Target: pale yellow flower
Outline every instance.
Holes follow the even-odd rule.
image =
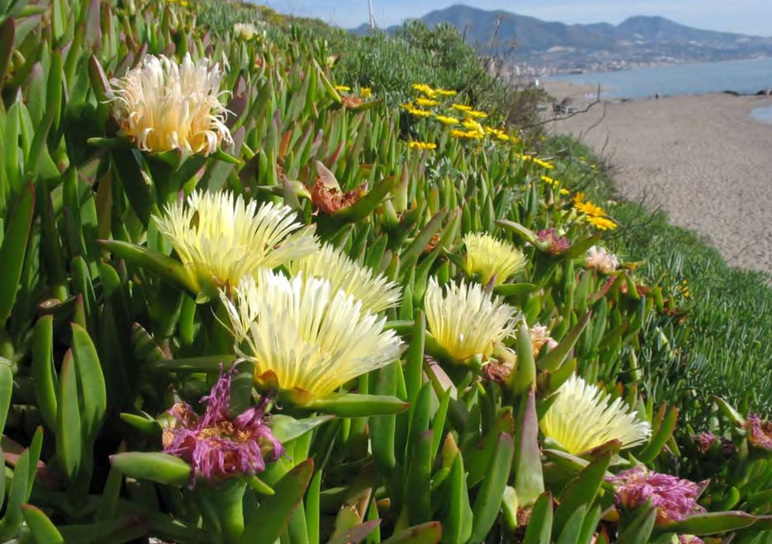
[[[207,193],[195,191],[184,204],[181,200],[166,207],[162,216],[155,218],[159,231],[168,238],[182,262],[207,290],[228,284],[233,286],[244,277],[253,275],[260,267],[274,268],[314,252],[318,247],[313,232],[313,227],[305,227],[296,221],[294,212],[287,206],[280,207],[270,203],[258,207],[255,201],[246,203],[240,195],[236,199],[231,192],[215,192]]]
[[[646,442],[651,434],[651,428],[649,423],[640,419],[635,412],[620,398],[613,400],[599,388],[586,382],[580,377],[574,375],[558,389],[556,398],[540,422],[540,426],[545,436],[554,441],[569,453],[577,455],[602,445],[612,440],[618,440],[624,448],[632,447]]]
[[[374,313],[378,313],[397,304],[401,297],[401,290],[397,283],[389,282],[386,277],[358,264],[341,251],[326,243],[320,250],[305,257],[289,264],[288,269],[293,276],[301,273],[306,277],[320,277],[330,281],[333,291],[341,290],[361,301],[364,309]]]
[[[618,259],[615,255],[609,252],[605,248],[598,246],[592,246],[587,252],[585,256],[585,267],[592,269],[596,269],[603,273],[607,274],[616,270],[619,264]]]
[[[400,355],[400,340],[392,330],[383,330],[387,319],[363,310],[362,302],[340,290],[334,290],[329,280],[301,275],[290,278],[271,270],[261,269],[256,278],[246,277],[236,287],[231,301],[222,290],[220,295],[229,315],[235,336],[240,357],[254,364],[254,379],[259,388],[283,392],[281,398],[300,403],[328,396],[345,383],[361,375],[394,362]]]
[[[412,149],[427,150],[432,150],[436,149],[437,145],[436,143],[426,142],[411,141],[408,146]]]
[[[526,263],[523,253],[509,242],[497,239],[486,233],[467,233],[463,240],[466,247],[465,265],[468,274],[480,274],[482,283],[487,285],[495,275],[495,284],[499,285],[524,268]]]
[[[257,28],[253,24],[249,23],[238,23],[234,25],[234,35],[241,38],[245,40],[250,40],[256,36],[259,32]]]
[[[183,148],[193,153],[208,155],[214,153],[222,143],[231,144],[232,138],[229,130],[224,123],[227,113],[219,98],[219,89],[223,74],[218,64],[210,65],[208,58],[195,63],[187,53],[180,66],[165,56],[146,56],[140,67],[128,71],[125,77],[110,81],[115,91],[114,112],[123,132],[143,151],[160,152]]]
[[[456,361],[460,362],[477,355],[488,357],[493,353],[494,347],[513,333],[516,320],[516,309],[502,302],[499,298],[484,292],[482,286],[476,283],[468,284],[463,281],[459,284],[450,284],[445,293],[432,276],[426,291],[424,307],[429,331],[438,344]]]

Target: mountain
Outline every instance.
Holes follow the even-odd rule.
[[[546,21],[501,10],[488,11],[465,5],[454,5],[448,8],[432,11],[419,19],[431,27],[444,23],[451,24],[463,32],[468,42],[485,50],[501,52],[512,49],[518,62],[564,69],[606,69],[642,64],[724,60],[767,55],[772,55],[772,39],[738,34],[697,29],[676,23],[663,17],[634,16],[617,25],[606,23],[584,24],[568,24]],[[364,25],[353,31],[359,33],[367,32],[368,26]],[[391,27],[386,31],[393,31],[398,27]]]

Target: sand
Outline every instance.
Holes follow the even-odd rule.
[[[548,123],[548,131],[555,133],[573,133],[610,163],[612,175],[622,196],[635,201],[644,200],[649,209],[661,207],[668,211],[672,222],[705,235],[721,252],[732,266],[772,273],[772,123],[763,123],[752,118],[749,113],[754,108],[772,105],[772,97],[736,96],[725,94],[685,95],[624,101],[603,99],[586,113]],[[545,82],[545,89],[559,100],[570,96],[574,107],[581,110],[596,99],[586,97],[594,89],[563,82]]]

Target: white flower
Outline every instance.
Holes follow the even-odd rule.
[[[440,346],[455,360],[460,362],[475,355],[490,356],[495,346],[513,333],[516,319],[516,309],[505,304],[497,297],[484,293],[481,284],[450,284],[445,293],[434,278],[430,278],[425,297],[425,312],[430,333]]]
[[[608,252],[605,248],[598,246],[592,246],[587,252],[585,259],[585,265],[587,268],[596,269],[603,273],[607,274],[616,270],[619,264],[618,259],[615,254]]]
[[[550,332],[545,325],[535,325],[529,330],[534,357],[536,357],[544,345],[547,344],[550,350],[554,350],[558,344],[550,335]]]
[[[305,257],[289,264],[288,268],[292,276],[301,272],[306,276],[312,276],[324,278],[330,281],[334,291],[342,290],[360,300],[366,310],[377,313],[395,305],[399,302],[401,295],[401,289],[396,283],[388,281],[386,277],[380,274],[376,275],[373,271],[356,263],[346,255],[329,244],[325,244],[320,250]]]
[[[386,319],[364,310],[360,301],[340,290],[335,291],[328,280],[300,275],[291,278],[263,268],[255,277],[246,277],[235,287],[234,303],[221,290],[221,298],[226,306],[237,341],[245,347],[239,349],[241,357],[253,363],[255,380],[261,387],[282,390],[296,400],[302,402],[325,397],[353,378],[392,363],[399,357],[400,340],[392,330],[384,331]]]
[[[115,91],[115,114],[123,133],[133,140],[142,151],[161,152],[176,149],[185,149],[193,153],[208,155],[215,152],[222,143],[232,144],[231,133],[224,123],[227,113],[219,99],[219,89],[223,75],[218,64],[210,66],[208,58],[195,63],[187,53],[180,66],[165,56],[146,56],[140,67],[128,71],[125,77],[111,81]]]
[[[576,455],[600,446],[612,440],[618,440],[624,449],[646,442],[651,434],[651,428],[649,423],[638,418],[637,413],[633,410],[620,398],[613,400],[599,388],[586,382],[580,377],[574,375],[558,389],[556,398],[540,422],[540,426],[544,435],[556,441],[569,453]]]
[[[155,218],[160,232],[169,239],[180,259],[204,285],[222,286],[226,284],[235,285],[244,277],[254,274],[261,267],[274,268],[314,252],[318,246],[313,234],[313,227],[305,227],[296,221],[294,213],[288,206],[279,207],[271,203],[258,207],[255,201],[246,203],[241,196],[235,197],[231,192],[217,192],[207,193],[196,191],[189,196],[186,206],[181,200],[167,207],[163,216]]]
[[[245,40],[249,40],[256,36],[259,32],[255,25],[248,23],[238,23],[234,25],[234,34],[236,37],[240,37]]]

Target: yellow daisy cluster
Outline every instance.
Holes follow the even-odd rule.
[[[456,91],[448,90],[439,88],[435,89],[426,84],[413,83],[412,88],[422,93],[429,98],[434,98],[438,96],[454,96],[458,93]]]
[[[437,148],[437,144],[435,143],[427,142],[411,141],[408,146],[412,149],[427,150],[433,150]]]
[[[595,227],[600,230],[612,230],[616,229],[618,225],[613,221],[607,217],[605,210],[591,202],[584,200],[585,196],[581,191],[574,196],[573,203],[575,209],[585,214],[586,220]]]

